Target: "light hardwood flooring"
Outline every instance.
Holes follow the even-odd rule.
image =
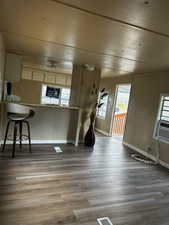
[[[98,137],[96,144],[93,150],[83,146],[75,147],[72,145],[59,145],[63,149],[63,153],[56,153],[53,149],[52,145],[34,145],[32,149],[33,153],[29,155],[27,146],[23,146],[22,152],[18,151],[15,159],[10,159],[10,148],[13,146],[9,146],[5,153],[0,153],[0,225],[98,225],[96,219],[99,217],[109,217],[114,225],[169,225],[169,171],[160,167],[150,166],[136,161],[130,157],[131,151],[124,148],[121,143],[111,138],[103,137]]]

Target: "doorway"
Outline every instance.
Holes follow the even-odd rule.
[[[125,129],[125,124],[127,115],[129,100],[130,96],[131,84],[121,84],[116,86],[116,90],[114,108],[112,118],[112,123],[111,136],[118,140],[122,142]]]

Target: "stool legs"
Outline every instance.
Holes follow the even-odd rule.
[[[16,157],[15,156],[15,150],[16,144],[17,130],[17,126],[18,122],[15,122],[14,124],[14,128],[13,141],[13,145],[12,158]]]
[[[28,135],[29,147],[29,152],[32,153],[31,145],[31,141],[30,130],[30,126],[28,121],[23,121],[26,123],[28,131]]]
[[[28,136],[29,146],[29,152],[32,153],[31,144],[30,128],[29,122],[25,120],[19,121],[15,121],[9,120],[7,124],[5,135],[4,141],[2,149],[2,152],[4,152],[7,138],[10,124],[12,122],[14,122],[13,140],[13,143],[12,158],[16,157],[15,156],[16,143],[17,135],[17,128],[19,125],[19,139],[20,149],[22,149],[22,129],[23,123],[25,123],[27,127]]]
[[[9,127],[11,121],[9,120],[7,124],[5,135],[4,141],[3,145],[2,152],[4,152],[7,138]]]
[[[20,147],[20,151],[22,148],[22,121],[20,121],[19,124],[19,135]]]

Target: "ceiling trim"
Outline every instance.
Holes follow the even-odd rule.
[[[135,29],[142,30],[143,30],[154,34],[168,38],[169,38],[169,35],[164,33],[149,29],[138,25],[133,25],[135,24],[129,23],[127,22],[113,17],[107,16],[106,15],[91,11],[92,10],[85,9],[72,4],[63,2],[64,1],[56,0],[49,0],[51,1],[68,7],[71,8],[87,13],[93,15],[100,17],[101,17],[110,21],[112,21],[131,27]]]

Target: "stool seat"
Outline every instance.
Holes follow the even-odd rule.
[[[29,149],[30,153],[32,152],[31,149],[31,143],[30,130],[30,126],[28,121],[26,120],[29,118],[33,117],[35,113],[30,107],[21,105],[14,103],[8,103],[6,109],[7,107],[8,122],[5,134],[4,145],[3,143],[2,153],[5,149],[5,147],[9,129],[10,123],[14,123],[13,143],[13,148],[12,155],[13,159],[15,155],[15,146],[16,144],[17,130],[19,126],[19,135],[20,145],[20,149],[22,149],[22,136],[24,136],[28,137],[29,143]],[[22,132],[22,128],[23,124],[26,124],[28,133],[28,135],[23,135]]]
[[[22,114],[24,115],[20,114],[9,114],[8,117],[8,119],[15,121],[18,121],[26,119],[28,116],[29,115],[26,115]]]

